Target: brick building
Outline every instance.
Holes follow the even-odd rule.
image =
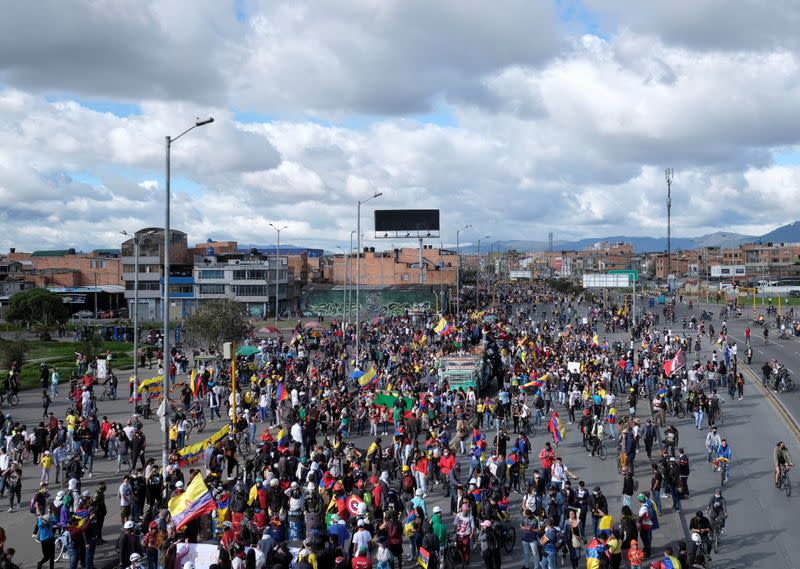
[[[420,248],[402,248],[377,253],[374,247],[364,248],[360,256],[361,285],[381,286],[420,284]],[[422,270],[425,285],[438,285],[455,286],[457,271],[457,255],[455,251],[424,246],[422,251],[423,257]],[[347,256],[340,254],[334,256],[328,275],[331,283],[344,284],[347,271],[347,282],[355,283],[356,268],[357,262],[356,255]]]

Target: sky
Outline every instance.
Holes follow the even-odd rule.
[[[348,246],[359,200],[383,192],[361,209],[366,244],[390,246],[374,239],[372,217],[374,208],[440,208],[443,242],[455,244],[457,228],[473,226],[461,234],[462,244],[484,237],[545,241],[552,230],[556,240],[614,235],[665,236],[666,168],[672,168],[672,235],[689,237],[722,230],[757,235],[800,218],[796,188],[800,182],[800,2],[773,0],[768,11],[760,1],[700,0],[306,0],[42,0],[6,4],[0,24],[0,250],[118,247],[122,232],[164,225],[166,135],[177,136],[201,117],[214,116],[215,122],[187,134],[172,145],[172,227],[188,232],[191,243],[214,239],[263,244],[274,243],[275,231],[267,225],[286,226],[280,241],[310,247]]]

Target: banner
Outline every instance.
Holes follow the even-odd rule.
[[[176,565],[180,564],[184,564],[189,561],[193,562],[195,569],[210,569],[211,565],[218,564],[218,545],[214,544],[184,544],[182,543],[178,545],[178,551],[181,554],[188,549],[187,553],[180,558],[180,562],[176,561]]]
[[[568,371],[571,373],[579,373],[580,371],[581,366],[580,362],[568,362],[567,367]]]
[[[225,424],[222,428],[210,437],[200,442],[190,445],[184,447],[178,451],[180,467],[195,464],[202,457],[205,450],[210,446],[214,446],[228,437],[230,426]]]

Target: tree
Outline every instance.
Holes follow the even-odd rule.
[[[21,366],[25,363],[25,359],[29,350],[28,344],[23,339],[9,340],[4,340],[0,339],[0,368],[9,370],[15,361]]]
[[[212,300],[201,305],[185,322],[184,333],[189,342],[199,346],[221,350],[222,343],[228,341],[238,341],[243,339],[247,334],[250,328],[243,305],[237,301],[227,299],[223,300]]]
[[[50,338],[50,333],[58,324],[66,322],[69,316],[69,310],[59,295],[43,288],[35,288],[19,292],[11,297],[6,315],[6,321],[27,324],[33,326],[39,333],[41,339],[46,340]]]

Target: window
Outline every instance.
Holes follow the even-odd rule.
[[[181,294],[193,294],[193,284],[170,284],[169,289],[170,293]]]
[[[200,294],[209,294],[207,295],[216,294],[225,294],[225,284],[200,284]]]
[[[237,296],[247,297],[258,296],[266,296],[269,294],[268,289],[270,288],[266,285],[234,285],[234,294]]]
[[[156,291],[160,290],[160,283],[157,281],[139,281],[139,291]],[[134,281],[126,281],[125,286],[126,290],[134,291]]]
[[[242,269],[233,271],[233,280],[265,280],[267,277],[267,273],[265,269],[249,269],[243,270]]]
[[[224,279],[224,271],[221,269],[204,269],[199,271],[199,278],[204,279]]]

